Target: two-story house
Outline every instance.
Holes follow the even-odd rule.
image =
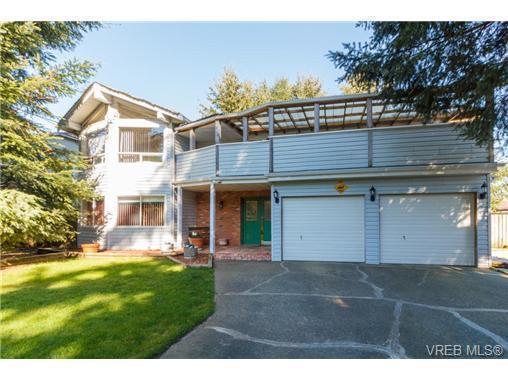
[[[187,240],[189,227],[209,228],[209,252],[219,258],[269,258],[273,261],[286,260],[418,264],[447,264],[485,267],[490,264],[489,221],[489,174],[496,170],[492,147],[481,147],[461,136],[455,128],[453,117],[448,116],[426,123],[409,110],[382,101],[370,94],[345,95],[270,103],[237,113],[214,116],[191,122],[179,113],[96,83],[90,86],[62,120],[61,129],[79,135],[82,150],[95,163],[88,175],[97,179],[99,192],[104,197],[83,205],[83,216],[79,228],[79,243],[98,240],[105,249],[166,249],[170,246],[179,247]],[[228,240],[228,247],[218,246],[219,241]]]

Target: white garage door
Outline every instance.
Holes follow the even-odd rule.
[[[299,197],[283,199],[283,260],[329,261],[352,262],[364,262],[364,197]]]
[[[474,226],[473,199],[470,194],[450,194],[448,195],[418,195],[380,196],[380,219],[381,263],[431,264],[474,265]]]

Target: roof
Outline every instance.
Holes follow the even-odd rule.
[[[72,140],[79,141],[79,137],[75,134],[66,131],[60,130],[57,131],[52,133],[52,135],[61,137]]]
[[[109,102],[105,95],[112,96],[156,112],[159,112],[173,120],[181,123],[190,121],[184,115],[168,108],[154,103],[145,99],[139,98],[120,90],[115,89],[97,82],[94,82],[86,88],[80,97],[71,107],[58,123],[61,128],[70,131],[78,131],[80,127],[77,126],[100,104],[108,104]]]
[[[340,95],[275,102],[271,102],[239,112],[224,114],[219,114],[207,117],[179,126],[176,130],[180,132],[205,126],[212,124],[216,121],[220,121],[237,129],[242,130],[242,119],[246,117],[250,132],[268,131],[270,109],[273,110],[275,132],[287,133],[290,129],[297,132],[313,129],[315,116],[318,112],[319,123],[322,130],[327,130],[364,127],[367,122],[367,113],[368,103],[372,104],[372,126],[386,126],[417,123],[422,124],[423,120],[414,110],[410,110],[401,105],[387,103],[380,99],[378,94],[363,93],[365,94]],[[449,116],[445,116],[437,121],[444,122],[452,121]]]

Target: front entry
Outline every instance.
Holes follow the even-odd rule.
[[[241,216],[242,244],[251,245],[270,244],[271,240],[271,202],[269,198],[263,197],[257,197],[255,198],[243,198],[241,205]]]

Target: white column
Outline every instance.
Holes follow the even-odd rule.
[[[274,132],[274,111],[273,107],[270,107],[268,110],[268,133],[269,137],[273,136]]]
[[[373,135],[372,131],[373,125],[373,119],[372,102],[372,98],[368,98],[366,102],[367,125],[368,130],[369,128],[368,135],[368,167],[372,167],[373,163]]]
[[[320,128],[320,106],[317,102],[315,105],[314,103],[314,132],[319,132]]]
[[[209,243],[209,250],[212,256],[213,255],[215,254],[215,218],[216,212],[215,208],[216,202],[216,190],[215,183],[212,182],[210,185],[210,222],[209,227],[210,231],[209,238],[210,242]]]
[[[195,150],[196,148],[196,138],[195,129],[191,129],[189,132],[189,150]]]
[[[368,98],[366,102],[367,123],[367,127],[370,128],[374,127],[373,126],[373,113],[372,98]]]
[[[248,140],[248,118],[246,117],[244,117],[242,118],[243,142],[247,142]]]
[[[110,248],[110,234],[116,226],[117,220],[118,198],[117,190],[113,181],[108,181],[109,174],[107,170],[100,181],[107,186],[104,187],[104,209],[105,223],[104,227],[100,233],[99,242],[103,248]],[[105,166],[109,169],[113,168],[118,164],[119,142],[119,127],[118,123],[119,115],[118,106],[115,102],[107,106],[107,112],[105,118],[107,122],[107,133],[105,145]]]
[[[220,144],[222,139],[222,129],[221,122],[217,120],[216,122],[215,120],[215,144]]]
[[[177,186],[177,191],[177,237],[176,241],[177,247],[182,247],[183,243],[183,236],[182,238],[183,232],[183,191],[181,186]]]

